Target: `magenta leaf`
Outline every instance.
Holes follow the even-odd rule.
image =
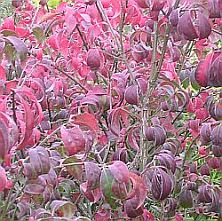
[[[31,195],[42,194],[45,188],[44,186],[37,184],[27,184],[24,189],[24,192],[27,193]]]
[[[193,39],[198,38],[198,35],[193,23],[192,24],[191,13],[192,12],[188,11],[186,12],[179,18],[178,25],[178,30],[183,34],[186,39],[191,40],[195,40]]]
[[[34,148],[29,150],[29,163],[24,163],[24,171],[23,171],[25,175],[26,176],[31,179],[33,178],[37,178],[39,175],[43,174],[47,174],[49,171],[51,166],[48,152],[44,147],[38,146]]]
[[[143,209],[144,208],[140,207],[136,209],[135,210],[135,206],[131,200],[127,200],[124,204],[124,209],[126,213],[129,218],[135,218],[143,214]]]
[[[7,125],[2,121],[0,121],[0,158],[3,159],[5,158],[5,156],[9,150],[9,134]]]
[[[185,189],[184,191],[183,189],[179,196],[179,202],[180,206],[182,206],[184,208],[192,208],[193,204],[193,195],[191,190]]]
[[[217,126],[212,130],[211,135],[210,137],[213,145],[221,145],[222,143],[221,137],[222,131],[222,125],[219,125]]]
[[[167,150],[162,150],[157,156],[157,158],[161,166],[165,166],[167,169],[171,170],[172,173],[175,173],[176,167],[176,161],[172,153],[173,152],[171,152]]]
[[[212,132],[211,125],[209,124],[203,124],[201,128],[200,129],[200,138],[202,145],[204,145],[211,141],[211,130]]]
[[[101,170],[98,165],[93,162],[85,162],[84,165],[85,163],[85,168],[87,184],[87,188],[88,190],[92,190],[99,187],[100,178],[101,174]]]
[[[159,200],[161,201],[167,198],[172,191],[173,189],[173,180],[171,176],[166,173],[163,169],[159,168],[158,168],[154,170],[154,173],[152,179],[152,184],[151,189],[153,197],[157,200]]]
[[[198,27],[199,35],[199,39],[203,39],[208,37],[211,33],[212,29],[211,30],[211,26],[208,20],[204,14],[200,13],[199,12],[197,16],[198,22]]]

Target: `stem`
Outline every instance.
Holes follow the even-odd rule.
[[[161,70],[163,63],[167,47],[168,41],[169,41],[170,31],[170,26],[168,22],[166,25],[164,40],[162,51],[160,59],[157,70],[157,71],[156,75],[157,74],[156,78],[157,78]]]
[[[70,79],[82,89],[86,92],[88,92],[88,90],[80,83],[73,77],[63,70],[58,67],[54,66],[57,70],[66,76]]]
[[[81,31],[78,24],[77,23],[76,28],[77,30],[83,43],[83,45],[88,52],[89,49],[87,43],[85,40],[85,39],[82,32]]]
[[[186,55],[188,55],[191,51],[194,45],[194,42],[189,41],[187,44],[183,54],[182,60],[180,64],[180,67],[178,69],[178,75],[179,75],[183,68],[184,67]]]
[[[17,122],[16,109],[15,96],[15,92],[13,89],[12,94],[12,107],[13,115],[13,119],[17,126]]]
[[[84,162],[72,162],[74,163],[70,163],[64,164],[54,167],[55,169],[62,168],[68,166],[82,165],[84,165]]]
[[[114,30],[110,22],[108,17],[105,12],[105,10],[100,0],[96,1],[96,6],[102,18],[107,24],[107,25],[109,28],[113,38],[114,39],[116,44],[118,48],[120,48],[120,44],[117,38]]]
[[[142,113],[141,119],[142,117],[142,127],[140,135],[140,142],[141,154],[140,152],[141,159],[141,163],[140,167],[141,171],[143,171],[146,165],[147,161],[146,153],[148,150],[148,144],[145,140],[144,138],[145,134],[145,128],[146,130],[148,116],[150,115],[147,106],[148,103],[149,105],[149,102],[153,88],[155,88],[153,86],[157,79],[156,58],[157,54],[158,36],[158,21],[155,21],[154,24],[154,31],[153,29],[154,34],[153,49],[151,64],[151,74],[148,85],[147,93],[145,97],[143,99],[142,110],[141,115]]]
[[[49,119],[50,125],[50,129],[52,129],[52,120],[53,122],[52,118],[52,114],[50,108],[50,104],[48,96],[46,100],[48,108],[46,109],[48,109]]]
[[[38,145],[41,146],[49,139],[54,135],[60,130],[61,126],[58,127],[58,128],[54,130],[51,134],[46,137],[44,137],[46,138],[42,140]],[[62,124],[64,125],[68,123],[69,122]]]
[[[157,63],[156,58],[157,52],[158,36],[158,23],[156,20],[154,23],[154,31],[153,29],[154,34],[153,49],[151,64],[151,71],[150,82],[148,82],[152,85],[150,86],[154,86],[155,83],[158,77],[157,70],[156,61]]]
[[[160,217],[160,221],[163,221],[164,219],[164,202],[161,202],[161,206]]]

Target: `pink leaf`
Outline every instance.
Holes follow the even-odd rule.
[[[7,179],[5,169],[4,168],[0,166],[0,192],[2,192],[5,188],[7,183]]]
[[[64,143],[64,145],[67,150],[69,155],[73,155],[81,151],[83,151],[85,150],[86,142],[83,132],[78,126],[76,126],[72,128],[68,129],[63,126],[61,128],[61,137]]]
[[[126,164],[121,161],[114,161],[112,165],[109,166],[109,169],[114,178],[120,183],[125,183],[123,182],[127,183],[129,179],[129,171],[126,165]]]
[[[0,65],[0,79],[4,81],[6,81],[6,73],[4,68]]]

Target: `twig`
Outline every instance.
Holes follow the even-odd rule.
[[[82,32],[81,31],[79,27],[79,23],[78,25],[77,23],[76,28],[79,34],[84,46],[87,51],[89,50],[87,43],[85,40],[85,39]]]
[[[14,122],[17,124],[16,108],[15,97],[15,92],[13,89],[12,94],[12,104],[13,118]]]
[[[61,126],[58,127],[58,128],[55,129],[53,132],[46,137],[45,137],[45,139],[42,140],[41,142],[37,145],[42,146],[49,139],[54,135],[60,130]],[[65,125],[66,123],[62,124]],[[68,122],[67,122],[68,123]]]
[[[73,77],[69,74],[60,68],[55,66],[54,66],[57,70],[66,76],[73,81],[74,81],[75,85],[76,84],[86,92],[88,92],[88,90],[80,83]]]
[[[106,14],[103,6],[101,0],[97,0],[96,2],[96,6],[102,18],[107,24],[109,28],[113,38],[114,39],[116,44],[119,49],[121,46],[117,38],[114,30]]]

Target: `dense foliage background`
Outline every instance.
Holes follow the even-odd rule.
[[[1,0],[0,3],[0,23],[2,23],[3,19],[6,17],[11,15],[13,10],[13,8],[11,4],[11,1],[3,0]]]
[[[13,0],[1,2],[4,18],[0,27],[0,206],[0,220],[30,220],[105,221],[118,220],[147,221],[222,220],[222,90],[222,53],[221,49],[222,21],[222,0],[118,0],[78,0],[72,1],[48,0]]]

